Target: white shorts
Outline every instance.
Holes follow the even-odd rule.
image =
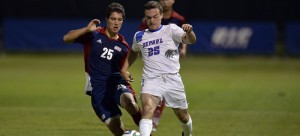
[[[150,94],[154,96],[156,96],[160,99],[160,103],[164,98],[167,107],[183,109],[187,109],[188,105],[185,92],[183,83],[181,77],[178,72],[175,74],[167,74],[163,75],[153,78],[147,78],[142,80],[142,89],[141,93],[145,93]]]

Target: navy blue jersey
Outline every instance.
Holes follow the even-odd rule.
[[[122,35],[119,35],[119,39],[117,40],[112,39],[108,37],[105,33],[105,28],[101,28],[97,30],[82,36],[76,39],[76,42],[78,42],[84,45],[89,47],[89,64],[88,62],[89,68],[89,75],[90,73],[92,86],[94,86],[98,84],[98,83],[102,84],[110,80],[110,81],[113,80],[117,81],[118,80],[122,80],[122,77],[120,73],[120,69],[122,68],[124,62],[129,51],[129,47],[127,43]]]
[[[91,76],[90,81],[92,86],[91,97],[92,105],[97,116],[104,122],[108,119],[117,115],[121,116],[122,114],[119,108],[120,102],[120,98],[123,93],[132,93],[136,102],[135,93],[131,87],[132,86],[121,77],[120,71],[123,65],[130,48],[126,42],[123,36],[119,34],[118,40],[115,40],[108,37],[105,32],[106,28],[100,28],[95,31],[81,36],[77,38],[75,42],[83,44],[84,48],[85,64],[85,68],[86,72]]]

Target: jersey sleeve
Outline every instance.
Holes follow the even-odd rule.
[[[185,32],[184,32],[182,28],[174,24],[170,24],[171,34],[172,32],[172,37],[174,40],[182,43],[182,37]]]
[[[92,40],[93,33],[91,32],[89,33],[87,33],[78,37],[79,38],[76,38],[74,42],[76,43],[85,44],[89,42],[90,40],[91,38]]]
[[[133,38],[133,42],[132,47],[131,47],[133,51],[140,51],[140,48],[138,46],[138,44],[137,44],[140,39],[139,38],[139,32],[141,31],[137,32],[136,32]]]

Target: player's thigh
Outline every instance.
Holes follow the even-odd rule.
[[[147,118],[149,119],[153,118],[153,114],[157,106],[160,102],[160,99],[156,96],[150,95],[152,94],[142,93],[140,99],[141,97],[142,108],[143,108],[142,112],[143,114],[143,118]]]
[[[126,93],[122,93],[120,97],[120,106],[124,108],[124,107],[128,107],[134,104],[136,104],[136,102],[132,94],[128,92]]]
[[[166,89],[166,85],[164,84],[164,80],[160,77],[156,77],[158,78],[144,79],[143,78],[142,85],[142,89],[141,94],[149,94],[153,96],[156,96],[159,100],[160,101],[159,104],[161,103],[163,97],[163,93],[164,94]]]
[[[114,96],[106,91],[108,90],[104,87],[95,87],[92,92],[92,105],[94,110],[96,114],[99,118],[100,119],[104,122],[111,118],[112,117],[116,116],[120,116],[122,115],[121,111],[118,106],[118,104],[114,101],[112,101],[113,97]]]
[[[126,85],[128,89],[129,89],[131,94],[132,94],[135,101],[136,102],[137,102],[137,98],[135,90],[132,88],[131,84],[130,84],[127,82],[125,82],[124,85]]]
[[[119,104],[118,105],[123,107],[124,105],[125,104],[128,102],[135,102],[134,97],[131,92],[130,88],[124,84],[119,84],[114,87],[111,88],[114,89],[110,91],[114,92],[113,95],[115,103]],[[126,103],[124,103],[125,101]]]

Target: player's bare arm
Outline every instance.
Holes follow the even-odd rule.
[[[183,46],[179,49],[180,57],[181,58],[182,58],[186,56],[187,48],[187,44],[182,43],[181,46]]]
[[[130,73],[128,71],[129,67],[134,63],[138,56],[138,52],[133,51],[131,50],[128,54],[121,70],[122,77],[127,81],[132,82],[134,81],[134,79]]]
[[[100,20],[96,19],[93,19],[87,26],[79,29],[69,31],[67,34],[65,34],[63,38],[64,42],[69,43],[73,43],[75,39],[82,35],[83,35],[89,32],[96,31],[94,30],[98,29],[97,25],[100,24]]]
[[[193,31],[193,26],[189,24],[184,24],[183,23],[182,28],[185,32],[185,33],[182,37],[182,39],[183,43],[188,44],[192,44],[196,43],[196,36],[194,32]]]

